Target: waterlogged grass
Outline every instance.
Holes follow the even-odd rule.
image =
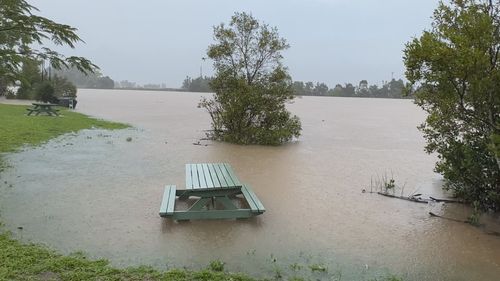
[[[96,128],[109,129],[122,129],[128,127],[128,125],[91,118],[82,114],[65,110],[60,111],[62,117],[38,116],[26,116],[26,110],[27,106],[17,105],[10,105],[0,104],[0,152],[11,152],[23,145],[36,145],[44,142],[50,139],[66,133],[78,131],[82,129]]]
[[[174,280],[223,280],[246,281],[256,280],[244,275],[214,271],[209,269],[198,271],[190,271],[178,269],[162,272],[146,266],[122,269],[112,268],[106,260],[90,260],[81,254],[76,254],[67,256],[61,255],[49,249],[36,245],[26,245],[10,238],[8,234],[0,234],[0,280],[69,280],[73,281],[80,280],[146,280],[150,281],[157,280],[167,281]]]
[[[122,129],[129,126],[125,124],[95,119],[82,114],[63,109],[60,112],[63,117],[37,116],[26,116],[26,105],[10,105],[0,104],[0,171],[6,166],[2,159],[1,153],[10,152],[14,151],[24,145],[37,145],[63,134],[91,128],[112,129]]]

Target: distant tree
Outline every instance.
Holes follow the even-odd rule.
[[[371,96],[369,89],[368,81],[366,80],[361,80],[359,83],[356,95],[362,97],[367,97]]]
[[[314,96],[315,95],[319,95],[322,96],[327,95],[328,90],[328,86],[326,84],[317,82],[315,87],[313,91]]]
[[[361,80],[359,83],[358,87],[360,88],[358,89],[367,89],[369,85],[367,80]]]
[[[292,85],[294,95],[304,95],[305,87],[304,83],[300,81],[294,81]]]
[[[182,89],[189,90],[189,88],[192,82],[192,78],[188,76],[186,76],[186,77],[183,81],[181,88]]]
[[[97,80],[94,88],[105,89],[113,89],[114,87],[114,82],[109,76],[105,76],[103,77],[99,77],[98,80]]]
[[[212,81],[212,77],[200,77],[193,79],[191,77],[187,76],[185,80],[184,79],[183,84],[181,88],[191,92],[212,92],[212,90],[210,86],[210,82]]]
[[[382,87],[378,90],[378,94],[377,97],[382,98],[389,98],[390,96],[390,90],[389,85],[390,84],[386,83],[382,85]]]
[[[23,0],[0,0],[0,76],[11,82],[21,79],[20,72],[25,62],[31,60],[48,60],[53,67],[58,68],[71,65],[85,72],[92,72],[98,67],[85,58],[72,56],[66,57],[43,45],[47,42],[57,45],[64,45],[74,48],[75,44],[82,41],[76,33],[76,29],[67,25],[57,23],[53,21],[33,13],[38,10]],[[34,46],[43,46],[38,49]]]
[[[314,86],[313,82],[306,82],[305,84],[304,91],[305,95],[312,95],[313,93]]]
[[[500,1],[450,0],[448,5],[441,2],[434,13],[432,30],[424,32],[422,36],[407,43],[404,53],[404,60],[406,67],[406,77],[416,88],[416,103],[429,113],[425,123],[420,126],[427,141],[426,149],[428,153],[437,153],[439,160],[436,165],[436,171],[442,174],[446,181],[446,188],[450,189],[459,197],[471,202],[477,210],[500,210],[500,164],[498,151],[500,126]]]
[[[77,90],[76,86],[65,78],[64,77],[54,76],[50,81],[54,89],[54,96],[57,97],[73,97],[73,98],[77,96]]]
[[[376,85],[370,85],[368,89],[369,93],[369,96],[372,97],[378,97],[379,93],[379,87]]]
[[[404,80],[399,79],[399,80],[392,79],[389,83],[389,90],[388,97],[391,98],[402,98],[403,92],[404,87],[405,89],[405,85],[403,81]]]
[[[350,97],[356,96],[354,95],[356,94],[355,92],[356,90],[354,86],[350,83],[346,83],[344,88],[343,89],[343,96]]]
[[[212,120],[213,138],[220,140],[245,144],[268,144],[275,145],[280,144],[300,135],[301,125],[298,117],[292,115],[285,109],[285,104],[293,100],[293,96],[291,78],[281,63],[282,56],[281,52],[289,47],[285,40],[279,37],[277,30],[259,22],[249,14],[243,13],[235,13],[228,26],[222,24],[214,28],[214,38],[216,43],[208,47],[208,57],[213,60],[216,73],[211,83],[211,87],[215,92],[213,99],[203,99],[199,105],[208,110]]]
[[[340,84],[336,84],[336,85],[333,89],[331,95],[334,96],[343,96],[343,92],[344,90],[342,85]]]

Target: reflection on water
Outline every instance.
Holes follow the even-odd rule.
[[[78,111],[102,118],[131,123],[136,128],[113,132],[92,130],[62,137],[38,148],[8,156],[14,168],[2,173],[0,207],[3,222],[22,240],[44,243],[64,252],[83,250],[92,256],[108,258],[116,265],[150,264],[161,268],[177,266],[201,267],[216,259],[226,261],[228,270],[270,275],[280,270],[289,275],[307,276],[322,279],[340,274],[346,281],[350,278],[367,278],[390,272],[397,273],[409,280],[495,280],[500,274],[500,239],[465,224],[429,217],[428,211],[464,219],[468,210],[459,205],[419,204],[360,192],[370,185],[370,179],[393,173],[397,184],[405,184],[405,191],[441,196],[440,177],[432,172],[436,158],[423,153],[424,140],[415,127],[424,120],[424,113],[407,100],[363,99],[307,97],[298,99],[288,107],[302,119],[303,133],[299,141],[278,147],[242,146],[201,140],[201,145],[192,145],[203,137],[210,124],[207,114],[196,106],[202,94],[197,93],[79,90]],[[247,220],[197,221],[178,223],[160,218],[158,212],[163,186],[169,184],[184,185],[184,164],[198,162],[230,162],[242,182],[250,184],[267,209],[266,214]],[[311,273],[310,264],[321,264],[328,267],[328,271]],[[488,225],[498,225],[498,219],[489,218]]]

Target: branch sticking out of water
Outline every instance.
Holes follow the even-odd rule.
[[[381,192],[377,192],[377,194],[392,198],[395,198],[410,201],[420,203],[427,203],[431,201],[427,199],[423,199],[419,197],[414,197],[413,195],[408,197],[402,196],[397,196],[386,193]]]

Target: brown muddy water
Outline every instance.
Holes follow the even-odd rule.
[[[427,195],[442,196],[440,176],[432,172],[436,157],[423,152],[424,140],[416,127],[426,115],[409,100],[303,97],[288,107],[302,119],[303,131],[298,141],[280,147],[242,146],[201,140],[210,123],[207,113],[196,106],[201,96],[208,94],[192,93],[104,90],[80,90],[77,111],[102,118],[129,123],[135,128],[117,131],[87,130],[57,138],[39,147],[6,156],[12,168],[1,173],[0,202],[1,221],[21,240],[42,243],[65,253],[82,251],[93,257],[106,258],[118,266],[148,264],[159,268],[184,267],[198,269],[217,259],[224,261],[228,270],[245,272],[258,276],[281,275],[333,280],[360,280],[394,273],[408,280],[500,280],[500,238],[467,224],[430,217],[428,211],[463,220],[470,210],[457,204],[419,204],[361,192],[370,189],[370,181],[392,174],[406,195],[415,191]],[[195,221],[178,223],[158,217],[158,212],[164,184],[184,185],[184,163],[229,162],[243,182],[250,184],[268,210],[264,215],[246,220]],[[484,217],[484,223],[498,231],[499,218]],[[315,264],[327,267],[326,271],[311,271]]]

